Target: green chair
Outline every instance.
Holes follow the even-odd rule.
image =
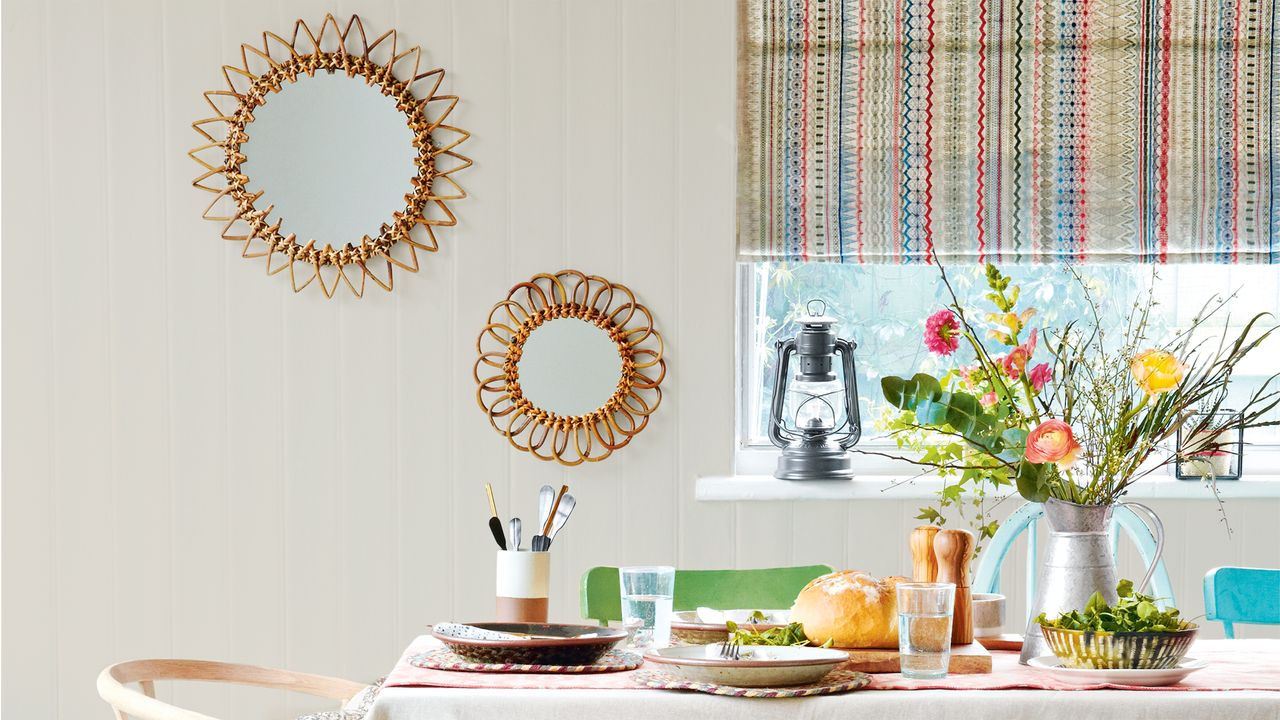
[[[799,592],[814,578],[832,572],[832,568],[825,565],[741,570],[676,570],[673,604],[674,611],[693,610],[701,606],[723,609],[756,609],[765,610],[790,608]],[[582,577],[580,609],[583,618],[597,621],[602,625],[622,620],[618,567],[600,567],[589,568]]]
[[[1280,625],[1280,569],[1271,569],[1236,567],[1219,567],[1207,571],[1203,584],[1207,620],[1223,622],[1225,638],[1235,639],[1234,623]]]

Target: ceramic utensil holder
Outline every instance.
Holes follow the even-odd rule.
[[[496,555],[496,618],[501,622],[546,623],[548,616],[548,596],[550,565],[550,552],[510,551],[499,550]]]

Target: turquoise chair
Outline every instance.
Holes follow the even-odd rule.
[[[673,611],[693,610],[701,606],[723,609],[753,609],[766,610],[790,608],[799,592],[813,579],[833,571],[826,565],[740,570],[676,570],[673,603]],[[601,567],[590,568],[582,577],[580,609],[583,618],[597,621],[602,625],[622,620],[618,567]]]
[[[1280,625],[1280,569],[1269,569],[1238,567],[1218,567],[1206,572],[1203,584],[1206,620],[1223,622],[1226,639],[1235,639],[1234,623]]]
[[[1000,585],[1000,568],[1018,536],[1027,532],[1026,606],[1030,606],[1036,594],[1038,571],[1038,522],[1045,512],[1040,503],[1026,503],[1004,520],[994,536],[982,552],[971,583],[973,593],[998,593]],[[1156,541],[1146,523],[1130,508],[1118,505],[1113,512],[1110,532],[1113,556],[1118,548],[1121,528],[1136,545],[1144,564],[1150,564],[1157,552]],[[1166,606],[1174,606],[1174,592],[1164,563],[1161,559],[1157,564],[1146,592],[1155,596]]]

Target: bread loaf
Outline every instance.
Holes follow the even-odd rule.
[[[802,623],[805,634],[814,645],[822,645],[831,639],[833,646],[841,648],[898,648],[897,583],[909,581],[906,577],[893,576],[880,580],[862,571],[846,570],[825,575],[813,580],[800,592],[791,610],[791,621]]]

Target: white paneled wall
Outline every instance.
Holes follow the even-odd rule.
[[[692,568],[823,562],[889,573],[907,570],[905,539],[917,502],[699,504],[692,499],[696,476],[730,472],[733,423],[734,0],[204,0],[7,0],[4,9],[3,62],[3,526],[4,714],[16,717],[107,718],[92,686],[96,671],[113,660],[144,656],[205,656],[371,679],[387,669],[407,640],[435,619],[483,619],[492,606],[492,552],[481,485],[493,482],[501,511],[533,516],[540,484],[569,482],[581,502],[554,555],[554,616],[575,617],[579,573],[597,563],[673,562]],[[201,97],[244,42],[327,12],[360,14],[375,33],[393,26],[448,71],[447,85],[463,98],[454,120],[475,135],[462,149],[477,163],[458,177],[472,197],[456,205],[461,221],[417,275],[401,274],[395,293],[327,301],[314,291],[296,296],[199,219],[206,197],[191,188],[191,121],[207,114]],[[565,470],[510,451],[477,409],[471,377],[475,338],[490,308],[514,281],[567,266],[629,284],[652,310],[668,344],[664,405],[631,446],[599,466]],[[1199,612],[1198,578],[1212,563],[1280,564],[1279,501],[1240,501],[1229,508],[1237,533],[1228,541],[1210,503],[1157,503],[1171,530],[1170,567],[1188,611]],[[183,688],[166,697],[238,718],[279,717],[311,706],[268,696]],[[1020,569],[1005,578],[1020,588]]]

